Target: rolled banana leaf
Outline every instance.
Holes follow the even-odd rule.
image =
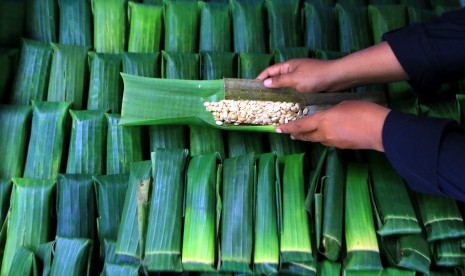
[[[132,162],[140,161],[143,159],[142,148],[142,128],[137,126],[132,127],[119,125],[121,115],[113,114],[105,114],[107,121],[108,129],[107,134],[106,173],[109,174],[128,173]]]
[[[139,270],[140,266],[138,265],[124,264],[120,264],[106,263],[103,270],[101,275],[104,276],[136,276],[140,275]]]
[[[124,203],[115,251],[116,254],[131,257],[137,259],[142,259],[144,255],[144,251],[146,234],[150,190],[152,185],[151,174],[152,165],[151,161],[140,161],[131,163],[130,168],[129,184]]]
[[[163,56],[162,71],[162,75],[164,78],[171,79],[198,80],[200,76],[199,73],[199,55],[193,53],[171,52],[163,51],[162,56]]]
[[[150,146],[151,152],[159,148],[166,149],[183,149],[189,147],[189,137],[188,130],[185,126],[162,125],[158,125],[154,126],[150,126],[149,129],[150,142]]]
[[[278,214],[276,198],[277,194],[277,186],[276,188],[277,174],[276,170],[277,164],[276,153],[267,153],[258,157],[258,174],[256,188],[255,220],[254,227],[255,231],[254,242],[254,272],[256,273],[268,275],[277,273],[279,265],[279,239]]]
[[[121,104],[123,92],[123,88],[120,75],[122,64],[122,55],[118,54],[110,54],[94,53],[89,53],[90,75],[87,108],[88,110],[109,109],[111,113],[120,113],[121,109]]]
[[[460,266],[464,265],[465,255],[465,250],[461,246],[461,239],[449,239],[445,240],[437,241],[434,246],[434,256],[435,264],[439,266],[446,266],[451,267]]]
[[[402,5],[385,5],[388,3],[378,4],[380,5],[372,4],[368,6],[368,13],[372,27],[374,42],[376,43],[380,43],[382,39],[382,35],[387,32],[393,30],[401,28],[407,25],[408,23],[406,6]],[[370,0],[373,1],[392,1],[390,0]]]
[[[409,234],[405,235],[399,235],[385,236],[380,239],[381,248],[382,248],[389,265],[418,272],[427,274],[430,270],[431,263],[430,250],[425,237],[421,234]]]
[[[292,140],[288,135],[284,135],[275,133],[269,133],[268,138],[270,146],[270,152],[276,152],[278,156],[290,155],[299,153],[303,153],[308,151],[306,143],[302,141]]]
[[[245,155],[224,159],[222,189],[222,201],[223,205],[222,209],[221,228],[221,264],[220,271],[233,272],[251,273],[253,241],[253,221],[254,199],[255,169],[255,160],[253,152]]]
[[[20,246],[17,250],[12,261],[11,271],[9,271],[9,275],[38,275],[38,269],[36,259],[33,251],[26,247]]]
[[[339,47],[336,15],[334,7],[330,6],[324,6],[307,2],[306,2],[303,9],[303,13],[305,25],[304,36],[304,43],[307,48],[314,50],[318,49],[330,51],[335,51],[339,50]]]
[[[432,20],[436,15],[434,11],[424,8],[411,6],[407,6],[408,21],[408,25],[416,23],[425,22]],[[417,2],[425,3],[425,1],[419,1]],[[408,3],[403,3],[404,5]]]
[[[97,53],[121,53],[126,50],[127,14],[126,12],[127,8],[127,0],[116,0],[112,1],[102,0],[91,0],[93,16],[94,36],[94,48]]]
[[[29,142],[27,157],[23,176],[27,178],[42,179],[55,179],[62,168],[62,160],[66,134],[69,121],[69,117],[68,113],[71,103],[65,102],[33,102],[33,115],[31,131],[31,136]]]
[[[43,42],[47,43],[54,42],[58,42],[57,35],[59,18],[57,0],[26,0],[26,10],[25,33],[26,37]]]
[[[413,208],[407,189],[403,180],[392,167],[387,159],[384,155],[373,152],[369,156],[370,167],[372,182],[372,191],[374,206],[374,210],[375,214],[378,219],[378,228],[377,233],[381,236],[421,233],[421,229]]]
[[[336,4],[335,8],[336,10],[336,14],[339,26],[339,50],[348,53],[366,48],[372,45],[373,41],[369,26],[368,11],[367,7],[363,6],[357,6]]]
[[[129,2],[128,5],[129,33],[128,48],[128,52],[147,53],[156,53],[161,50],[163,15],[163,7],[160,6],[141,4],[133,2]]]
[[[12,191],[12,183],[11,179],[5,178],[0,178],[0,229],[2,228],[7,217],[7,214],[9,210],[11,193]],[[1,241],[1,236],[0,239]]]
[[[235,53],[225,52],[202,52],[201,57],[201,71],[200,71],[202,79],[207,80],[214,80],[226,78],[235,78],[237,75],[237,56]]]
[[[366,7],[367,5],[367,1],[363,0],[338,0],[336,1],[336,5],[338,4],[343,6],[359,8],[360,7]]]
[[[316,159],[314,168],[310,174],[311,175],[310,180],[310,186],[307,192],[305,203],[305,208],[310,214],[318,210],[313,210],[314,206],[318,206],[322,208],[322,199],[320,195],[319,202],[313,202],[319,196],[315,196],[317,189],[320,184],[320,181],[325,169],[328,152],[328,148],[324,147],[319,157],[312,157]],[[318,232],[322,228],[317,226],[315,230],[316,230],[317,234]],[[314,151],[311,151],[311,155],[315,155]],[[315,222],[319,222],[316,219]],[[321,235],[317,235],[318,238]],[[315,212],[315,217],[317,214]]]
[[[380,257],[378,243],[374,226],[372,208],[370,200],[370,196],[368,182],[368,166],[362,163],[349,163],[347,168],[346,181],[345,208],[345,221],[346,253],[344,260],[344,269],[346,272],[359,271],[364,271],[377,273],[383,269]]]
[[[188,150],[184,149],[174,149],[170,150],[158,149],[151,153],[152,161],[152,169],[153,187],[150,201],[144,263],[149,271],[166,271],[177,272],[182,271],[181,253],[182,249],[182,226],[183,204],[183,193],[185,182],[185,167],[187,162]]]
[[[87,46],[89,47],[93,45],[92,36],[92,13],[90,1],[86,0],[58,0],[60,21],[59,28],[59,43],[63,44],[74,45]]]
[[[144,1],[140,1],[143,2],[145,4],[160,5],[162,5],[164,0],[142,0]]]
[[[245,133],[237,131],[227,131],[228,151],[228,156],[229,158],[233,157],[237,157],[243,155],[251,153],[260,154],[268,152],[267,148],[264,146],[268,143],[264,142],[265,136],[261,133]]]
[[[328,260],[322,260],[324,261],[320,261],[319,264],[318,270],[320,273],[320,275],[341,275],[341,263],[337,262],[333,262]]]
[[[184,1],[164,0],[164,13],[165,39],[164,50],[174,52],[194,53],[198,52],[199,15],[199,6],[197,1]]]
[[[105,173],[105,155],[106,135],[107,129],[104,110],[86,111],[79,111],[69,110],[72,118],[72,127],[66,173],[70,174],[81,173],[97,175]]]
[[[411,270],[405,270],[397,268],[391,267],[387,267],[389,268],[385,268],[382,273],[382,276],[415,276],[416,274],[416,272]]]
[[[158,53],[133,53],[125,52],[123,55],[123,59],[122,64],[123,72],[128,74],[146,77],[161,77],[160,54]]]
[[[458,103],[456,99],[453,98],[448,100],[441,100],[427,103],[419,104],[420,110],[420,115],[425,115],[431,117],[449,119],[454,120],[459,123],[461,120],[460,108]]]
[[[274,62],[276,63],[280,63],[291,59],[300,58],[308,58],[310,55],[310,50],[306,47],[290,47],[286,48],[276,48],[274,51]]]
[[[10,102],[14,104],[20,104],[27,105],[31,104],[31,100],[38,101],[43,101],[46,97],[47,85],[48,85],[52,54],[52,49],[50,45],[41,42],[23,39],[22,42],[20,58],[16,74],[11,95]]]
[[[51,270],[51,275],[71,275],[76,276],[88,274],[89,275],[91,267],[90,268],[91,261],[92,243],[90,239],[85,239],[57,237],[56,242],[53,260]]]
[[[58,174],[57,189],[57,236],[68,238],[79,238],[92,239],[94,238],[95,220],[95,195],[93,187],[93,180],[91,175],[85,174]]]
[[[267,12],[269,35],[269,49],[271,50],[284,47],[298,47],[303,45],[301,36],[300,5],[300,0],[266,0],[265,5]]]
[[[199,51],[209,51],[219,53],[228,52],[232,52],[232,41],[230,33],[231,31],[231,21],[228,2],[221,3],[201,2],[199,3],[200,9],[200,26],[199,47]]]
[[[50,223],[52,220],[52,208],[53,204],[52,197],[54,193],[55,186],[55,182],[50,180],[43,180],[20,178],[13,178],[14,188],[11,201],[11,208],[8,220],[7,240],[4,249],[4,253],[1,270],[1,275],[8,275],[11,268],[12,262],[17,250],[22,246],[31,247],[36,246],[49,240],[52,230]]]
[[[248,1],[230,0],[230,7],[233,29],[233,38],[234,52],[239,53],[239,52],[254,53],[268,53],[268,40],[265,19],[265,12],[264,5],[262,0],[252,0]]]
[[[22,36],[23,38],[25,20],[26,8],[26,1],[0,1],[0,45],[4,47],[13,47],[17,48],[20,46],[21,38]],[[14,28],[10,27],[14,25]]]
[[[428,242],[431,242],[445,239],[465,237],[465,225],[457,205],[456,201],[450,198],[440,196],[436,196],[418,193],[416,196],[423,225],[426,229]]]
[[[0,105],[0,178],[20,177],[23,173],[25,159],[29,136],[29,131],[31,120],[32,109],[30,106],[14,105]]]
[[[334,7],[336,1],[332,0],[316,0],[318,1],[312,0],[304,0],[303,2],[304,6],[306,3],[313,4],[321,6]]]
[[[208,154],[216,152],[222,157],[225,158],[225,146],[223,136],[223,132],[220,130],[207,127],[203,126],[193,126],[189,126],[190,144],[189,148],[191,156],[194,156]]]
[[[48,89],[47,101],[56,102],[71,102],[74,109],[80,110],[84,108],[85,92],[85,88],[88,70],[87,57],[87,53],[90,47],[84,46],[80,46],[56,44],[52,43],[52,48],[54,51],[51,68]]]
[[[118,236],[118,234],[127,188],[128,190],[129,174],[115,174],[111,175],[93,176],[96,197],[98,217],[97,222],[98,236],[101,244],[103,244],[105,239],[116,240]],[[101,247],[101,255],[103,256],[103,251]]]
[[[244,53],[239,53],[239,61],[238,76],[243,79],[254,79],[266,68],[272,64],[273,58],[273,54],[266,54]]]
[[[219,155],[216,152],[211,154],[201,155],[194,156],[190,161],[187,171],[187,181],[185,197],[185,208],[182,250],[182,265],[184,270],[193,271],[216,271],[215,261],[217,260],[216,252],[218,251],[217,242],[216,215],[217,206],[216,197],[217,193],[216,188],[217,184],[220,179],[217,180]]]

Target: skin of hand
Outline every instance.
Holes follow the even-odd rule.
[[[344,149],[371,149],[383,152],[382,133],[384,122],[390,110],[386,107],[365,101],[353,100],[355,101],[345,101],[330,108],[280,126],[275,130],[279,133],[286,133],[290,134],[292,138],[306,141],[319,142],[327,146],[332,146]]]

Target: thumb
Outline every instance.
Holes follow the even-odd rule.
[[[268,78],[264,80],[264,85],[269,88],[291,87],[295,86],[294,85],[294,82],[292,78],[292,74],[286,74],[284,75],[277,76],[269,78]]]

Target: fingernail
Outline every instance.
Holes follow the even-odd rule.
[[[265,80],[264,83],[265,86],[268,86],[272,84],[272,80],[273,79],[269,78]]]
[[[291,135],[290,134],[290,138],[293,140],[295,140],[295,137]]]
[[[276,131],[276,133],[282,133],[282,130],[279,128],[277,128]]]

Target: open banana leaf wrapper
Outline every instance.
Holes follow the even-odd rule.
[[[201,125],[209,126],[226,130],[237,130],[267,132],[275,132],[275,126],[240,125],[236,126],[232,125],[220,126],[216,124],[213,115],[203,107],[205,102],[217,102],[221,100],[248,100],[271,101],[282,101],[298,103],[302,106],[330,106],[346,100],[361,99],[381,103],[386,102],[383,92],[353,92],[331,93],[320,93],[304,94],[288,88],[272,89],[266,88],[261,81],[255,80],[232,79],[214,80],[181,80],[139,77],[122,73],[124,85],[121,125],[155,125],[178,124]]]

